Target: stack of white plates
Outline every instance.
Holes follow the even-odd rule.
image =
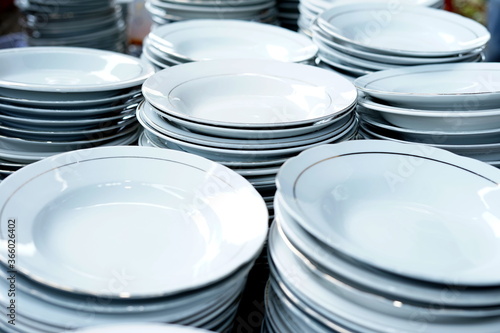
[[[271,211],[275,189],[275,177],[280,165],[288,158],[307,148],[325,143],[347,140],[357,133],[357,121],[354,110],[357,94],[352,83],[333,72],[307,65],[268,60],[238,60],[234,59],[196,62],[175,66],[156,73],[143,84],[143,92],[146,102],[138,108],[137,116],[146,131],[139,144],[186,151],[206,157],[230,167],[250,181],[260,191]]]
[[[299,8],[300,0],[277,0],[278,19],[280,23],[280,26],[294,31],[298,31],[299,29],[298,25],[298,21],[300,17],[300,13]]]
[[[364,2],[368,4],[373,3],[381,3],[385,5],[387,9],[392,9],[390,10],[398,9],[402,5],[410,5],[423,6],[437,8],[442,8],[444,4],[444,0],[402,0],[398,1],[382,0],[300,0],[299,8],[300,16],[298,22],[299,31],[307,35],[312,37],[312,32],[311,27],[318,16],[330,8],[339,4],[350,4]],[[381,17],[375,17],[372,23],[378,26],[371,27],[375,33],[380,27],[380,24],[385,25],[385,22],[376,20],[379,18],[385,19],[385,14]]]
[[[83,48],[57,47],[31,47],[0,50],[0,62],[3,68],[0,74],[0,177],[5,176],[21,166],[58,153],[81,148],[105,145],[123,145],[133,143],[138,137],[138,124],[135,117],[135,108],[142,99],[141,84],[155,72],[152,66],[130,56],[115,52]]]
[[[222,59],[244,58],[263,59],[271,59],[289,62],[313,63],[316,56],[318,48],[309,38],[287,29],[262,23],[233,20],[190,20],[163,25],[151,31],[143,43],[143,54],[144,60],[148,61],[160,69],[188,62]]]
[[[169,23],[193,19],[233,19],[249,21],[254,21],[273,24],[277,24],[277,12],[275,6],[275,0],[205,0],[201,1],[197,0],[146,0],[146,8],[152,16],[152,21],[158,25],[163,25]]]
[[[270,254],[271,277],[267,295],[266,332],[388,332],[430,333],[457,332],[495,333],[500,325],[500,246],[497,225],[500,218],[499,191],[500,171],[482,162],[423,145],[398,143],[376,140],[359,140],[312,148],[289,160],[281,169],[277,177],[276,216],[268,243]]]
[[[359,98],[358,112],[361,119],[362,135],[367,138],[424,143],[451,151],[457,154],[475,158],[500,167],[500,63],[478,63],[476,64],[454,64],[419,66],[382,71],[359,78],[354,82],[364,97]]]
[[[161,322],[198,327],[219,332],[229,332],[249,270],[262,248],[268,231],[268,215],[265,203],[250,183],[238,174],[219,164],[188,153],[144,147],[131,146],[91,148],[60,154],[29,165],[13,174],[0,184],[1,242],[6,244],[8,239],[15,239],[15,261],[5,245],[0,251],[1,269],[1,289],[7,291],[10,287],[8,276],[14,276],[15,297],[5,292],[0,294],[0,303],[3,310],[0,325],[5,332],[55,332],[97,325],[133,322]],[[15,326],[8,323],[9,317],[4,313],[11,303],[15,302]]]
[[[16,0],[17,5],[23,13],[21,23],[28,38],[28,45],[35,46],[70,46],[95,48],[121,52],[126,52],[127,42],[126,24],[121,11],[121,7],[116,5],[114,0],[73,0],[69,1],[51,0]]]
[[[67,333],[71,332],[72,333],[135,333],[139,332],[144,333],[207,333],[211,332],[202,329],[186,326],[169,324],[149,323],[130,323],[126,324],[117,324],[103,325],[97,326],[81,329],[69,331]]]
[[[313,40],[319,46],[318,59],[331,67],[355,77],[386,69],[429,64],[438,64],[462,62],[479,62],[484,60],[483,50],[491,35],[484,26],[474,20],[443,10],[418,6],[400,6],[391,11],[386,3],[362,2],[364,3],[344,4],[335,6],[320,14],[313,27]]]

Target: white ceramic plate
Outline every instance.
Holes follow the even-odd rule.
[[[459,155],[472,158],[488,163],[491,161],[495,161],[500,160],[500,143],[496,142],[497,143],[473,144],[449,144],[437,143],[427,144],[433,147],[443,149]],[[402,143],[414,143],[402,139],[395,133],[375,127],[364,122],[360,124],[360,132],[363,137],[373,139],[385,140]]]
[[[405,65],[421,65],[428,64],[447,63],[464,61],[470,61],[471,59],[477,57],[482,52],[483,48],[479,48],[465,54],[462,54],[445,57],[417,57],[394,55],[376,53],[351,47],[347,44],[346,46],[344,41],[335,39],[323,32],[320,27],[313,26],[313,39],[317,40],[329,47],[336,50],[356,57],[365,59],[367,60],[381,62],[386,64]]]
[[[3,69],[0,73],[0,87],[4,90],[16,90],[45,92],[49,93],[54,92],[93,92],[114,90],[128,88],[139,85],[154,73],[154,69],[134,57],[119,53],[93,49],[62,47],[30,47],[4,50],[0,51],[0,61],[3,65]]]
[[[248,22],[236,20],[188,20],[162,26],[152,31],[148,36],[151,41],[157,43],[161,51],[185,61],[192,61],[239,58],[272,59],[289,62],[299,62],[306,61],[314,57],[318,48],[306,37],[287,29],[257,22]]]
[[[327,33],[353,46],[382,53],[397,55],[424,56],[446,56],[469,52],[479,47],[483,47],[490,40],[490,34],[484,26],[473,20],[457,14],[437,9],[418,6],[399,6],[392,3],[357,3],[332,6],[318,16],[317,24]]]
[[[312,272],[307,265],[289,252],[280,252],[280,255],[272,256],[273,262],[276,268],[272,268],[273,274],[283,291],[299,304],[303,303],[312,311],[308,313],[325,319],[332,324],[336,324],[341,328],[346,328],[348,332],[379,332],[383,333],[396,332],[405,332],[414,333],[421,332],[424,324],[426,333],[480,332],[487,333],[495,333],[495,326],[500,324],[498,317],[482,318],[478,320],[469,320],[457,317],[453,319],[447,318],[439,320],[439,316],[434,316],[432,321],[428,321],[428,317],[416,314],[425,313],[429,315],[427,310],[413,312],[407,315],[396,315],[401,308],[394,306],[386,309],[374,307],[377,302],[383,303],[375,298],[375,303],[357,301],[351,291],[355,292],[347,285],[330,283]],[[275,225],[270,231],[270,247],[274,248],[272,252],[276,253],[276,247],[284,244],[277,244],[276,240],[279,236]]]
[[[52,108],[68,108],[96,106],[111,106],[117,103],[128,101],[126,100],[142,96],[141,88],[134,87],[133,89],[119,90],[115,91],[115,95],[101,98],[86,98],[89,96],[82,94],[75,98],[67,100],[54,100],[33,99],[31,95],[21,98],[17,98],[4,96],[0,96],[0,101],[2,105],[9,104],[24,106]]]
[[[336,251],[323,244],[309,234],[302,228],[297,223],[280,205],[281,198],[278,192],[275,197],[274,209],[276,218],[279,222],[277,228],[281,230],[290,242],[295,247],[314,264],[346,281],[365,288],[381,295],[388,295],[404,303],[408,301],[414,304],[426,304],[431,306],[429,310],[449,307],[454,308],[470,308],[469,316],[475,313],[471,310],[475,308],[476,313],[483,315],[488,311],[487,307],[499,307],[500,288],[473,288],[450,284],[444,289],[442,285],[429,283],[424,283],[378,270],[374,271],[348,258],[343,257]],[[453,294],[453,297],[443,297],[444,290],[448,294]]]
[[[483,108],[497,108],[500,102],[500,63],[457,63],[452,64],[411,66],[406,68],[392,69],[378,72],[358,78],[354,83],[357,88],[365,94],[398,106],[425,108],[471,110],[479,110]]]
[[[257,130],[251,128],[243,129],[218,126],[212,126],[208,124],[203,124],[189,121],[181,118],[173,117],[163,112],[161,116],[171,122],[197,133],[228,138],[253,140],[254,139],[263,139],[284,138],[305,135],[312,132],[321,130],[329,126],[332,126],[341,117],[346,113],[353,111],[349,109],[327,120],[303,126],[284,128],[272,128],[268,129],[264,128],[260,128]],[[157,111],[162,111],[157,109]]]
[[[301,136],[268,139],[264,136],[260,139],[233,139],[195,133],[176,126],[161,117],[149,103],[142,103],[137,112],[137,118],[142,125],[152,131],[161,133],[174,138],[195,144],[222,148],[239,149],[266,149],[283,148],[306,145],[327,139],[341,132],[351,125],[354,120],[354,114],[350,112],[338,117],[338,121],[334,122],[333,125],[320,130],[305,134]]]
[[[480,144],[497,143],[500,136],[500,128],[494,128],[486,130],[468,131],[446,131],[446,128],[442,130],[417,130],[398,127],[391,124],[384,120],[382,117],[368,113],[360,114],[361,119],[361,123],[367,123],[374,127],[389,131],[398,135],[402,140],[406,141],[431,144]]]
[[[130,323],[128,324],[116,324],[97,327],[86,328],[74,331],[69,331],[67,332],[90,333],[134,333],[138,332],[151,333],[208,333],[209,331],[197,328],[177,325],[168,324],[150,323]]]
[[[267,60],[212,60],[178,65],[156,73],[143,84],[143,93],[147,101],[157,108],[176,117],[205,124],[241,128],[272,127],[286,127],[309,124],[328,119],[349,108],[355,103],[357,94],[351,82],[333,72],[307,65]]]
[[[496,273],[500,266],[500,256],[492,255],[500,247],[495,228],[500,208],[493,203],[500,198],[499,182],[500,174],[499,170],[479,161],[462,157],[443,150],[423,145],[405,144],[376,140],[360,140],[310,149],[287,161],[278,172],[277,187],[283,198],[283,207],[309,233],[332,248],[369,265],[411,278],[444,284],[452,283],[469,286],[491,286],[500,284],[500,279]]]
[[[374,100],[363,97],[358,99],[358,112],[379,115],[393,125],[403,128],[425,131],[444,131],[451,132],[492,130],[497,129],[500,122],[500,109],[468,110],[461,111],[457,108],[455,111],[452,106],[447,110],[425,110],[414,108],[407,108],[382,104]],[[415,108],[419,105],[415,103]]]
[[[211,159],[216,160],[246,162],[250,162],[272,160],[280,160],[287,157],[293,156],[304,150],[318,145],[347,140],[356,134],[358,125],[357,120],[342,132],[323,141],[311,144],[296,147],[276,149],[252,150],[241,150],[203,146],[176,139],[166,135],[156,132],[152,132],[149,128],[145,128],[148,133],[148,137],[157,147],[177,149],[179,148],[184,151],[202,156]]]
[[[257,191],[242,177],[221,165],[197,156],[176,151],[142,147],[110,147],[75,151],[55,156],[29,165],[2,182],[2,206],[0,214],[6,222],[1,225],[2,240],[7,238],[7,216],[26,222],[17,226],[17,247],[33,246],[29,256],[19,250],[16,265],[17,269],[36,281],[59,289],[92,295],[115,298],[140,298],[170,295],[203,287],[226,277],[254,259],[260,251],[267,232],[268,216],[266,205]],[[119,288],[108,287],[112,278],[125,272],[129,280]],[[144,239],[141,251],[130,245]],[[6,250],[1,251],[1,260],[6,263]],[[29,210],[21,202],[32,202]],[[96,234],[93,224],[101,230]],[[43,193],[32,188],[44,188]]]

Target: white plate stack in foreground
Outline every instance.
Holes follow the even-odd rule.
[[[280,165],[288,158],[307,148],[326,143],[343,141],[351,138],[357,133],[357,122],[354,111],[357,96],[355,87],[347,80],[333,72],[307,65],[267,60],[214,60],[178,65],[156,73],[143,84],[144,103],[138,108],[137,116],[146,131],[138,144],[185,151],[217,161],[231,168],[249,180],[262,195],[268,205],[271,216],[275,184],[275,177]]]
[[[500,279],[497,273],[500,268],[500,243],[495,225],[500,217],[500,171],[482,162],[424,145],[398,143],[376,140],[359,140],[311,148],[285,163],[277,176],[276,215],[268,243],[271,271],[271,277],[266,297],[267,301],[266,332],[404,332],[415,333],[472,332],[495,333],[500,325]]]
[[[390,0],[316,0],[300,0],[299,8],[300,16],[298,22],[299,31],[306,35],[312,37],[312,32],[311,27],[317,16],[334,6],[341,4],[350,4],[364,2],[368,4],[376,2],[381,3],[389,7],[405,5],[425,6],[435,8],[442,8],[444,4],[444,0],[404,0],[395,2]]]
[[[198,61],[241,58],[248,59],[272,59],[286,62],[307,63],[314,63],[318,48],[309,38],[287,29],[262,23],[233,20],[204,20],[200,19],[173,23],[161,26],[151,31],[144,41],[142,57],[160,69],[189,62]]]
[[[205,0],[201,1],[195,0],[146,0],[146,8],[151,15],[153,22],[157,25],[162,25],[174,22],[195,19],[216,19],[221,20],[228,19],[232,19],[248,21],[253,21],[271,24],[277,24],[277,12],[274,0]]]
[[[29,165],[13,174],[0,184],[1,242],[15,238],[17,248],[15,263],[10,262],[7,246],[0,250],[1,290],[9,289],[9,271],[15,270],[16,327],[8,324],[5,313],[12,302],[7,293],[0,294],[2,310],[1,328],[8,332],[54,332],[105,324],[139,322],[161,322],[198,327],[219,332],[228,332],[232,326],[248,273],[263,247],[268,228],[268,213],[263,199],[248,181],[233,171],[219,164],[188,153],[144,147],[97,147],[60,154]]]
[[[138,137],[138,126],[135,116],[135,108],[142,99],[141,84],[155,72],[152,66],[133,57],[115,52],[85,48],[57,47],[28,47],[0,51],[0,61],[3,66],[0,75],[0,173],[0,177],[5,176],[21,166],[55,154],[72,150],[103,145],[125,145],[135,142]]]
[[[382,71],[359,78],[354,82],[362,96],[358,101],[358,113],[361,120],[362,135],[366,138],[408,142],[417,142],[448,150],[460,155],[475,158],[496,166],[500,166],[500,65],[496,63],[478,63],[476,64],[453,64],[420,66]]]
[[[320,14],[312,27],[314,42],[319,46],[318,59],[335,70],[357,77],[381,70],[418,65],[464,62],[481,62],[484,58],[483,51],[491,35],[484,26],[473,20],[448,11],[420,6],[394,6],[391,2],[365,2],[345,3],[334,6]]]
[[[72,333],[134,333],[138,332],[145,333],[209,333],[210,331],[205,330],[197,328],[187,326],[167,324],[151,323],[131,323],[127,324],[102,325],[82,329],[65,332],[67,333],[71,332]]]
[[[69,1],[51,0],[15,0],[23,15],[20,23],[28,37],[28,45],[33,46],[62,46],[85,47],[115,51],[125,53],[127,49],[127,39],[126,24],[120,7],[113,0],[73,0]]]

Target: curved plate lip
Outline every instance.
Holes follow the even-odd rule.
[[[359,3],[334,5],[320,14],[317,19],[317,24],[326,32],[332,36],[352,45],[368,50],[396,55],[423,56],[442,56],[451,55],[468,52],[483,46],[488,42],[491,36],[487,28],[475,21],[458,14],[430,7],[402,5],[396,8],[399,19],[402,14],[409,13],[413,15],[420,15],[423,17],[431,17],[443,22],[450,22],[467,28],[477,37],[464,43],[462,42],[463,46],[450,50],[425,51],[421,51],[417,48],[413,49],[401,49],[389,46],[381,48],[351,39],[343,35],[339,28],[332,25],[331,20],[338,16],[348,13],[378,10],[387,10],[391,7],[386,3],[378,3],[374,2],[369,4],[365,3]]]
[[[146,323],[136,322],[138,323],[114,324],[102,325],[79,329],[71,331],[64,331],[64,333],[132,333],[136,332],[151,333],[209,333],[212,332],[204,329],[187,326],[172,324],[150,323]]]
[[[210,146],[217,148],[240,149],[273,149],[307,145],[308,144],[322,141],[346,130],[354,121],[354,116],[353,112],[347,112],[339,116],[336,121],[329,126],[319,130],[301,135],[283,138],[260,139],[237,139],[212,136],[189,131],[171,124],[167,119],[162,119],[160,114],[148,103],[144,101],[137,109],[137,120],[145,127],[149,127],[150,130],[180,140],[195,144]],[[337,123],[341,120],[341,124]]]
[[[66,57],[70,60],[73,55],[84,56],[89,58],[89,62],[96,58],[103,60],[110,64],[116,64],[120,63],[129,65],[139,70],[139,73],[133,73],[127,78],[116,81],[102,82],[94,84],[68,85],[70,84],[44,84],[25,81],[13,81],[6,78],[0,73],[0,87],[15,90],[46,92],[62,92],[66,93],[85,92],[93,92],[114,90],[128,88],[142,84],[147,78],[154,74],[154,68],[150,65],[132,56],[116,52],[95,49],[76,47],[32,47],[28,48],[7,49],[0,51],[0,61],[5,64],[10,58],[18,63],[22,63],[22,56],[37,57],[49,57],[55,55]],[[78,65],[74,67],[77,69]]]
[[[22,187],[29,187],[31,181],[43,175],[55,172],[59,169],[70,166],[76,167],[86,162],[109,160],[114,162],[120,159],[134,159],[146,161],[150,159],[190,166],[195,169],[226,184],[233,194],[239,194],[244,200],[245,211],[251,212],[255,218],[246,218],[246,231],[235,229],[243,239],[238,239],[242,245],[237,255],[229,256],[225,266],[218,267],[218,271],[193,278],[193,281],[183,281],[180,286],[163,285],[161,290],[134,292],[130,290],[126,293],[109,290],[94,290],[89,287],[75,285],[72,281],[59,277],[55,281],[53,273],[47,274],[39,263],[35,264],[30,263],[31,255],[24,259],[24,265],[19,259],[16,263],[16,269],[37,282],[57,289],[87,295],[95,295],[103,297],[137,299],[175,295],[188,290],[193,290],[207,286],[228,276],[244,267],[258,256],[266,238],[268,227],[268,211],[264,201],[258,192],[245,178],[228,168],[202,157],[177,151],[160,149],[148,147],[126,146],[111,146],[78,150],[56,155],[28,165],[9,177],[0,184],[3,189],[0,194],[2,205],[0,209],[0,217],[4,215],[0,237],[6,239],[7,223],[9,217],[4,216],[9,203]],[[0,250],[0,261],[6,266],[8,258],[6,250]],[[47,257],[40,254],[41,258]],[[248,233],[250,227],[252,232]]]
[[[216,126],[221,126],[241,128],[286,127],[308,124],[327,119],[355,105],[357,97],[357,92],[352,83],[337,73],[308,65],[293,63],[286,63],[274,60],[235,59],[227,60],[213,60],[187,63],[168,68],[158,72],[146,80],[142,87],[144,97],[153,106],[173,116],[195,122]],[[171,104],[169,94],[176,87],[185,82],[196,79],[209,77],[234,76],[240,75],[258,75],[283,79],[298,80],[313,86],[325,88],[331,102],[323,115],[314,118],[291,121],[276,121],[272,123],[254,123],[228,122],[192,116],[184,113]]]
[[[479,99],[479,102],[487,102],[492,103],[491,99],[498,99],[496,102],[500,101],[500,88],[495,88],[496,84],[491,77],[490,82],[482,82],[482,90],[466,92],[447,92],[439,91],[426,93],[406,90],[392,91],[380,87],[381,81],[386,80],[396,80],[406,76],[431,74],[435,74],[441,72],[449,72],[455,74],[461,72],[469,72],[464,77],[470,78],[472,72],[485,72],[491,75],[495,72],[500,73],[500,64],[496,63],[482,62],[484,63],[458,63],[412,66],[385,70],[368,74],[354,80],[354,84],[359,91],[371,97],[375,97],[385,101],[400,103],[424,103],[425,106],[436,107],[440,106],[449,108],[449,101],[461,102],[468,98],[475,97]],[[372,87],[376,82],[379,87]],[[488,87],[493,87],[493,89],[488,89]]]
[[[380,103],[366,96],[358,97],[358,105],[370,110],[381,112],[420,117],[439,118],[451,118],[455,117],[460,118],[476,118],[483,117],[500,116],[500,108],[496,109],[494,108],[490,109],[468,110],[455,110],[451,109],[443,110],[437,109],[433,110],[412,108],[407,108],[386,104]]]
[[[296,47],[288,49],[289,53],[286,60],[271,56],[270,58],[282,61],[296,62],[300,62],[308,60],[314,57],[317,52],[317,47],[309,38],[287,29],[262,23],[237,20],[227,20],[201,19],[199,20],[188,20],[162,26],[150,32],[148,36],[149,40],[158,45],[161,51],[176,58],[180,58],[184,61],[192,61],[211,60],[216,58],[200,57],[193,58],[181,53],[178,49],[177,44],[172,41],[170,35],[179,34],[176,40],[184,42],[188,41],[194,37],[199,38],[195,32],[189,33],[189,30],[196,29],[203,31],[209,31],[213,38],[219,38],[238,34],[242,34],[247,39],[252,39],[254,44],[265,46],[265,40],[266,36],[272,36],[271,43],[275,46],[280,46],[276,41],[282,40],[284,45],[293,43]],[[241,56],[245,59],[249,56]],[[181,37],[184,32],[184,38]]]
[[[498,169],[478,160],[457,155],[446,150],[424,145],[381,140],[354,140],[331,145],[325,145],[309,149],[284,163],[277,176],[276,183],[278,191],[281,195],[283,207],[309,234],[342,253],[359,261],[380,269],[415,279],[447,285],[452,281],[455,285],[478,286],[500,285],[500,277],[468,276],[444,276],[442,272],[422,272],[407,268],[403,270],[387,264],[378,258],[368,256],[362,253],[334,233],[330,232],[326,233],[308,222],[308,217],[301,208],[295,187],[298,180],[303,176],[306,169],[333,158],[340,158],[344,156],[373,153],[410,156],[432,160],[470,173],[489,182],[493,186],[500,186],[500,173]]]

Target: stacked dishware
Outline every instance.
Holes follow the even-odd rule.
[[[151,31],[144,41],[142,58],[160,69],[189,62],[222,59],[244,58],[261,59],[272,59],[289,62],[313,63],[316,56],[318,48],[309,38],[287,29],[262,23],[233,20],[215,20],[201,19],[173,23],[161,26]]]
[[[498,93],[500,84],[500,64],[483,62],[475,64],[453,64],[418,66],[383,71],[358,78],[355,82],[361,96],[358,101],[358,113],[361,120],[361,135],[366,138],[423,143],[451,151],[457,154],[478,159],[496,166],[500,166],[500,142],[499,138],[500,128],[500,94]]]
[[[334,69],[355,77],[386,69],[429,64],[440,64],[460,62],[481,62],[484,58],[483,52],[491,34],[484,26],[473,20],[448,11],[420,6],[394,6],[389,3],[364,1],[337,5],[321,13],[313,25],[313,39],[319,49],[317,59]]]
[[[134,333],[138,332],[147,333],[209,333],[209,331],[197,328],[186,326],[169,324],[151,323],[130,323],[128,324],[117,324],[94,326],[87,328],[77,330],[69,331],[67,332],[82,333]]]
[[[278,0],[276,5],[278,12],[277,16],[280,23],[280,26],[294,31],[298,31],[299,29],[298,25],[298,21],[300,17],[300,13],[299,8],[300,0]]]
[[[3,178],[23,166],[55,154],[76,149],[105,145],[124,145],[133,143],[137,140],[139,127],[135,115],[135,108],[142,99],[141,84],[154,73],[153,67],[136,58],[115,52],[84,48],[58,47],[29,47],[0,50],[0,61],[3,69],[0,75],[0,177]]]
[[[246,282],[247,275],[263,246],[268,230],[268,215],[265,203],[259,194],[248,181],[230,169],[201,157],[179,151],[133,146],[89,148],[56,155],[26,166],[0,183],[1,242],[15,238],[14,261],[6,245],[0,251],[1,290],[15,288],[15,297],[1,292],[0,303],[2,308],[1,329],[6,332],[57,332],[99,325],[156,322],[192,326],[218,332],[229,332],[238,308],[239,299]],[[15,326],[9,323],[7,314],[14,298]],[[9,280],[14,275],[15,283]]]
[[[277,24],[277,13],[275,0],[205,0],[201,1],[193,0],[146,0],[146,8],[151,15],[153,22],[157,25],[162,25],[174,22],[195,19],[219,19],[217,20],[232,19],[262,22],[262,23]]]
[[[311,27],[317,16],[334,6],[341,4],[350,4],[359,2],[372,3],[376,2],[385,4],[389,8],[397,8],[402,5],[410,5],[423,6],[435,8],[441,8],[445,5],[443,0],[402,0],[397,2],[388,0],[300,0],[300,3],[298,7],[300,14],[298,21],[299,32],[312,37],[312,32]]]
[[[497,332],[500,324],[500,279],[497,273],[500,266],[499,252],[500,244],[495,224],[500,217],[499,194],[500,171],[482,162],[424,145],[399,143],[377,140],[358,140],[311,148],[286,162],[277,175],[276,216],[268,241],[271,275],[266,296],[266,319],[265,332],[433,332]]]
[[[268,60],[240,60],[235,59],[194,62],[175,66],[156,73],[143,84],[144,103],[138,107],[137,116],[145,131],[138,144],[191,152],[216,161],[233,169],[254,185],[267,203],[271,218],[275,189],[275,176],[280,166],[288,158],[310,147],[326,143],[343,141],[351,138],[357,133],[357,121],[354,110],[357,94],[352,83],[333,72],[307,65]]]
[[[73,0],[69,1],[51,0],[15,0],[22,13],[21,24],[28,38],[28,46],[66,46],[95,48],[120,52],[126,52],[128,43],[126,24],[120,6],[116,4],[114,0]]]

